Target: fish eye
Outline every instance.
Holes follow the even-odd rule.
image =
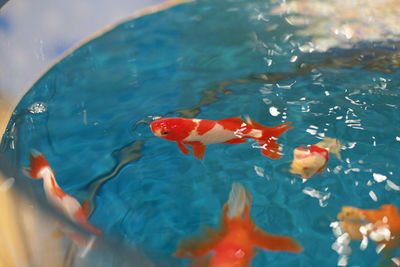
[[[167,131],[162,132],[163,135],[166,135],[170,133]]]

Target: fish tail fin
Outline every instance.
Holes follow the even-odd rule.
[[[340,142],[339,145],[335,146],[330,150],[328,151],[333,154],[337,157],[337,159],[342,160],[342,158],[340,152],[341,148],[340,146]]]
[[[315,145],[326,149],[331,153],[334,154],[339,160],[343,159],[341,157],[340,151],[341,149],[341,145],[340,141],[334,138],[324,137],[322,141]]]
[[[262,154],[273,159],[278,159],[282,157],[281,148],[277,141],[278,137],[283,133],[293,127],[287,124],[291,124],[288,122],[284,123],[275,127],[267,127],[247,117],[247,123],[255,129],[262,131],[261,137],[252,137],[257,141],[261,147]]]
[[[43,155],[39,152],[35,150],[33,150],[30,155],[30,165],[23,170],[24,174],[29,177],[33,179],[41,179],[40,172],[43,168],[50,168],[49,164]]]

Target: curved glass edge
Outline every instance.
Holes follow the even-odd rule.
[[[156,266],[145,253],[136,248],[123,244],[122,240],[115,240],[107,238],[100,238],[89,233],[67,218],[47,202],[44,197],[33,189],[27,178],[10,166],[4,156],[0,154],[0,233],[2,237],[0,241],[0,266],[112,266]],[[83,245],[73,241],[72,236],[81,238],[86,241]]]

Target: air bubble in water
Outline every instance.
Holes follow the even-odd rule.
[[[47,111],[47,105],[45,103],[39,102],[40,103],[35,103],[30,106],[29,108],[29,112],[35,114],[39,114]]]

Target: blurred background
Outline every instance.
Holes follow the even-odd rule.
[[[144,1],[136,0],[120,0],[112,1],[78,0],[64,1],[42,0],[33,1],[25,0],[14,0],[8,1],[0,0],[0,112],[0,131],[3,132],[10,115],[17,103],[38,78],[65,53],[96,34],[126,19],[143,14],[156,11],[184,1],[180,0],[148,0]]]

